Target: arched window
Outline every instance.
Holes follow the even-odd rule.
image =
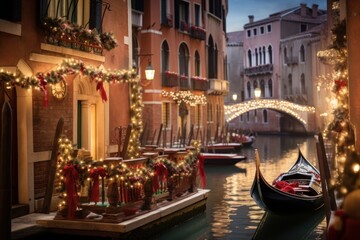
[[[283,54],[284,60],[284,64],[286,64],[288,60],[287,57],[288,59],[287,53],[287,49],[288,48],[284,47]]]
[[[255,48],[255,66],[258,66],[258,50],[259,49]]]
[[[305,80],[305,76],[303,72],[301,75],[301,94],[306,94],[306,89]]]
[[[247,83],[247,92],[248,98],[251,98],[251,85],[249,81]]]
[[[266,53],[265,46],[263,46],[263,64],[266,64]]]
[[[269,79],[268,81],[269,97],[273,97],[273,86],[272,79]]]
[[[195,55],[194,64],[195,64],[194,68],[194,72],[195,76],[200,76],[200,56],[198,51],[195,51]]]
[[[261,97],[265,97],[265,83],[263,79],[260,81],[261,96]]]
[[[189,67],[188,69],[189,57],[189,53],[188,48],[185,43],[182,43],[179,48],[179,74],[182,75],[188,76],[189,74],[188,75]]]
[[[304,45],[301,45],[300,50],[300,60],[301,62],[305,62],[305,50]]]
[[[252,67],[252,54],[250,48],[248,51],[248,66],[251,67]]]
[[[288,77],[288,81],[289,95],[292,95],[293,94],[292,85],[292,74],[289,74]]]
[[[162,72],[164,72],[168,70],[169,70],[169,47],[167,41],[164,41],[161,47],[161,58],[162,68]]]
[[[252,91],[254,95],[255,98],[254,90],[258,87],[258,83],[259,82],[255,81],[253,83],[253,91]]]
[[[260,46],[259,51],[259,64],[262,65],[262,49]]]
[[[267,111],[265,108],[263,111],[263,122],[266,123],[268,122],[268,116]]]
[[[217,60],[216,51],[216,47],[213,40],[212,36],[210,34],[208,42],[208,77],[211,78],[216,78],[217,70]]]
[[[272,47],[270,44],[268,48],[269,64],[272,64],[273,63],[272,54]]]

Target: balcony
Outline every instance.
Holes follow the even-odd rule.
[[[245,75],[247,76],[264,75],[268,74],[272,74],[273,70],[273,65],[271,64],[265,64],[267,65],[262,65],[254,67],[246,68],[245,69]]]
[[[162,87],[180,87],[179,78],[179,74],[174,72],[166,71],[162,73]]]
[[[193,25],[192,27],[191,25],[190,33],[191,37],[197,39],[201,40],[205,40],[206,38],[206,30],[198,26]]]
[[[213,79],[209,79],[209,85],[208,94],[217,95],[224,95],[228,94],[229,90],[229,83],[227,80]]]
[[[298,57],[289,57],[285,58],[285,64],[289,65],[287,66],[292,65],[297,65],[299,61],[298,62]]]
[[[193,76],[192,78],[191,76],[191,85],[193,90],[204,91],[208,90],[208,87],[209,83],[207,79],[206,78],[202,78],[197,76]]]
[[[167,16],[162,18],[161,23],[162,26],[169,27],[169,28],[173,27],[173,15],[171,14],[167,14]]]
[[[190,90],[189,81],[189,77],[184,75],[182,75],[179,77],[180,83],[180,90]]]
[[[138,28],[142,28],[143,24],[143,12],[142,12],[132,9],[132,25]]]

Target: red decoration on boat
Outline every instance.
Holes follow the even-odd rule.
[[[96,203],[99,201],[99,177],[105,177],[106,173],[104,168],[102,167],[98,167],[100,168],[95,168],[90,171],[90,178],[94,179],[93,180],[93,185],[90,198],[90,201],[92,201]]]
[[[166,167],[163,163],[157,162],[154,167],[154,175],[153,188],[155,193],[159,188],[159,181],[164,181],[168,176],[168,171]]]
[[[205,174],[204,165],[205,157],[199,154],[198,157],[198,166],[200,178],[202,185],[203,188],[207,187],[206,186],[206,178]]]

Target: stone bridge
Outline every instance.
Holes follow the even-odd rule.
[[[253,99],[242,102],[237,104],[229,105],[224,106],[225,110],[225,119],[228,123],[235,118],[249,111],[257,109],[271,109],[289,114],[302,123],[309,132],[313,126],[309,128],[308,120],[313,118],[316,109],[312,106],[301,105],[287,101],[283,100],[275,99],[265,99]]]

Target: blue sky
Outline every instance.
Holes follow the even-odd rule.
[[[254,15],[254,21],[260,20],[266,18],[271,14],[279,11],[298,6],[302,3],[306,3],[309,8],[314,4],[318,4],[320,9],[326,10],[326,0],[228,0],[229,8],[227,18],[227,32],[230,32],[243,30],[243,25],[248,23],[248,15]]]

